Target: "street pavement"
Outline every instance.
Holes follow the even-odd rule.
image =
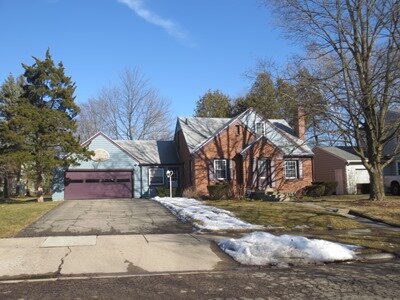
[[[253,268],[243,268],[236,270],[192,273],[145,275],[129,277],[60,279],[9,283],[0,283],[0,299],[167,299],[400,299],[400,264],[399,260],[385,262],[351,263],[332,264],[282,268],[273,267]]]

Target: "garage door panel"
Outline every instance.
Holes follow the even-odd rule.
[[[132,172],[120,172],[116,171],[110,172],[70,172],[66,172],[65,181],[65,194],[64,198],[67,200],[82,199],[95,199],[118,198],[132,198]]]

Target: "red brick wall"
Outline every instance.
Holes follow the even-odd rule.
[[[181,189],[185,189],[191,186],[192,185],[191,180],[193,177],[190,170],[193,170],[190,168],[191,160],[191,156],[185,139],[183,135],[182,130],[180,130],[176,133],[174,138],[178,153],[180,160],[182,164],[181,171],[182,169],[182,173],[180,177],[181,183]]]
[[[302,165],[302,177],[298,179],[285,179],[284,168],[284,160],[283,156],[278,149],[263,139],[258,142],[247,152],[243,162],[243,168],[244,180],[246,184],[246,189],[257,189],[257,184],[253,179],[255,167],[256,159],[261,158],[271,159],[272,163],[272,177],[274,182],[273,187],[278,190],[286,192],[295,192],[312,183],[312,158],[298,158],[298,159]]]
[[[203,194],[208,194],[207,186],[217,183],[209,178],[209,165],[212,164],[214,159],[225,159],[233,161],[231,176],[231,182],[235,191],[237,187],[237,180],[241,175],[242,170],[237,168],[237,160],[240,152],[254,139],[254,135],[244,127],[240,121],[233,122],[233,123],[197,152],[194,161],[194,185],[198,193]],[[236,132],[239,125],[240,133]]]

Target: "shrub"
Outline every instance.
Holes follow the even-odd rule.
[[[338,184],[339,183],[335,181],[332,181],[328,182],[324,182],[325,187],[325,191],[324,196],[329,196],[333,195],[336,191],[336,189]]]
[[[182,197],[187,198],[200,199],[200,195],[199,194],[194,187],[190,187],[185,189],[184,189],[182,193]]]
[[[231,189],[230,185],[225,183],[226,184],[221,184],[211,185],[207,186],[210,198],[210,199],[219,200],[217,199],[229,198],[232,196]]]
[[[336,188],[338,184],[336,181],[330,181],[324,182],[320,181],[322,182],[314,182],[311,184],[316,185],[321,185],[325,186],[325,191],[323,196],[328,196],[332,195],[336,192]]]
[[[325,185],[321,184],[312,184],[314,185],[307,186],[304,191],[306,196],[315,197],[320,197],[324,195],[325,191]]]
[[[169,187],[161,186],[163,187],[157,187],[156,190],[157,196],[162,197],[169,197],[170,195],[170,191]],[[177,188],[173,188],[172,191],[172,196],[175,197],[179,196],[179,192]]]

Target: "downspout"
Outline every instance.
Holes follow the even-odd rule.
[[[143,192],[143,188],[142,173],[142,165],[140,165],[140,198],[142,198]]]

